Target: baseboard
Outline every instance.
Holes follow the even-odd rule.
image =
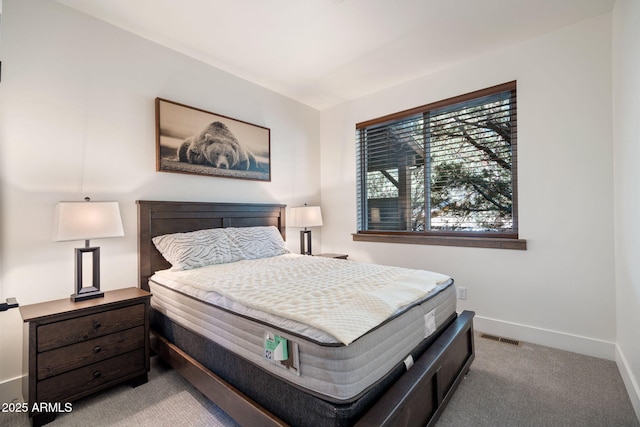
[[[495,335],[568,351],[609,360],[616,361],[616,344],[612,342],[545,329],[509,322],[493,319],[476,315],[474,319],[474,326],[475,330]]]
[[[17,400],[22,401],[22,376],[0,382],[0,403],[9,403],[17,399]]]
[[[629,396],[633,407],[637,417],[640,421],[640,386],[637,378],[635,378],[631,369],[620,347],[616,343],[616,362]]]

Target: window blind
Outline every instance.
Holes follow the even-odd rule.
[[[490,233],[512,237],[517,235],[516,172],[516,151],[517,107],[515,82],[505,84],[376,119],[356,126],[358,174],[358,231],[445,233],[476,235]]]

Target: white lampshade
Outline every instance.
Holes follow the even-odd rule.
[[[84,201],[82,202],[59,202],[56,206],[55,212],[54,235],[54,241],[89,240],[103,238],[124,236],[124,233],[119,208],[118,202],[98,202]]]
[[[288,224],[293,227],[309,227],[322,226],[323,224],[320,206],[303,206],[301,207],[294,207],[289,210]]]

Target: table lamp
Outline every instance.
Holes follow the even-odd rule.
[[[118,202],[93,202],[87,197],[84,202],[60,202],[55,206],[54,241],[61,241],[85,240],[85,248],[75,248],[75,293],[70,296],[71,300],[75,302],[95,298],[103,297],[104,293],[100,291],[100,247],[90,247],[90,239],[106,238],[123,236],[124,234]],[[84,255],[91,256],[90,275],[83,269]],[[86,285],[85,280],[91,277],[92,283]]]
[[[305,229],[300,231],[300,253],[306,255],[312,255],[311,230],[306,229],[309,227],[322,226],[323,224],[320,206],[308,206],[305,204],[304,206],[291,208],[289,212],[288,224],[293,227],[300,227]]]

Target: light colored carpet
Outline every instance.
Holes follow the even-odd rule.
[[[133,426],[146,427],[172,427],[191,426],[236,427],[236,423],[188,383],[175,371],[154,356],[151,360],[151,369],[148,382],[136,388],[123,384],[73,403],[73,412],[59,414],[53,422],[46,425],[53,427],[99,427],[129,427]],[[27,414],[0,414],[0,426],[15,427],[26,427],[30,425]]]
[[[468,375],[462,382],[436,427],[552,427],[640,427],[616,366],[613,362],[525,343],[518,347],[481,338],[476,334],[476,358]],[[128,426],[176,427],[181,426],[236,426],[233,421],[192,387],[174,371],[154,357],[148,383],[134,389],[124,384],[74,403],[72,413],[60,414],[50,426]],[[30,425],[26,414],[11,414],[1,413],[0,421],[1,426],[24,427]]]
[[[462,382],[439,421],[436,427],[574,427],[639,427],[640,423],[637,419],[615,362],[526,343],[516,346],[481,338],[475,333],[476,357],[467,376]]]

